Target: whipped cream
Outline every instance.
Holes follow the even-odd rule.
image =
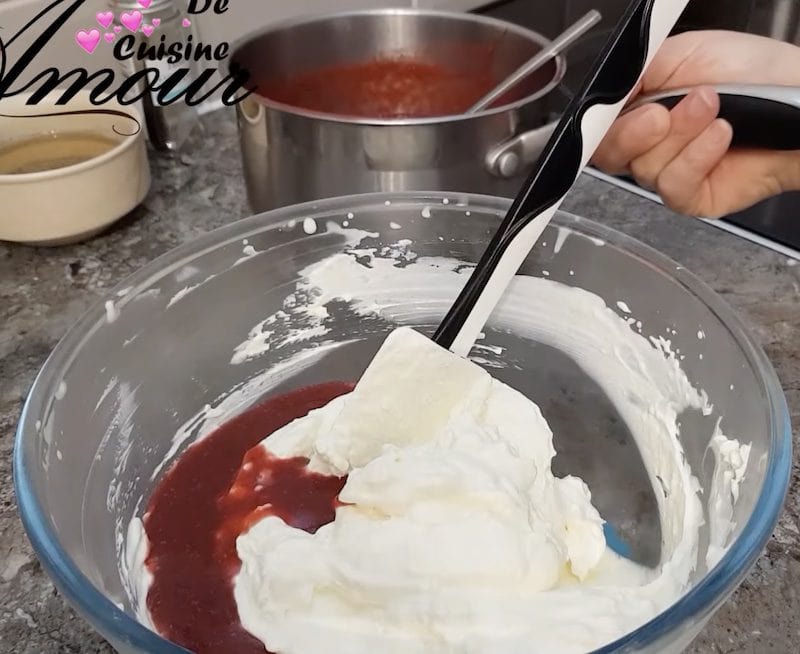
[[[380,407],[353,408],[347,395],[274,435],[263,446],[280,455],[304,451],[317,471],[350,475],[341,499],[357,506],[340,508],[336,521],[312,535],[290,528],[276,518],[265,518],[238,539],[243,568],[236,580],[236,595],[243,624],[269,647],[282,652],[461,652],[468,654],[531,652],[585,652],[620,637],[653,618],[680,596],[694,579],[704,510],[678,438],[678,416],[686,409],[714,412],[705,394],[691,385],[666,339],[636,334],[629,321],[592,293],[549,280],[517,276],[492,316],[489,327],[551,346],[569,355],[602,389],[634,436],[658,502],[662,534],[661,561],[653,571],[613,555],[602,539],[602,522],[582,481],[574,478],[557,479],[551,474],[552,436],[537,407],[513,390],[440,351],[458,372],[456,381],[436,374],[425,385],[438,395],[455,382],[462,390],[436,406],[408,404],[378,433],[357,420],[379,417]],[[232,355],[233,365],[285,347],[289,353],[280,365],[281,379],[317,362],[342,339],[325,308],[330,301],[346,301],[351,311],[399,325],[434,324],[458,293],[473,267],[452,259],[415,256],[405,243],[379,249],[359,246],[366,233],[327,224],[328,230],[346,234],[346,250],[307,267],[281,310],[257,325]],[[713,563],[726,551],[732,527],[730,510],[747,463],[747,446],[727,438],[718,428],[713,449],[719,473],[704,498],[711,522],[716,521]],[[206,407],[176,434],[172,455],[188,436],[200,438],[272,387],[275,367],[258,374],[212,407]],[[384,542],[375,527],[379,515],[392,525],[419,525],[439,515],[443,542],[435,549],[430,531]],[[526,419],[524,439],[511,411],[482,410],[509,401]],[[396,378],[376,374],[367,388],[383,389],[399,392]],[[439,419],[424,438],[416,427],[423,415]],[[581,539],[568,539],[565,524],[581,531]],[[456,544],[443,536],[453,533],[467,535]],[[422,596],[418,586],[425,573],[430,575]],[[525,472],[513,467],[514,456]]]
[[[618,607],[610,617],[607,603],[619,590],[598,591],[607,581],[600,566],[621,565],[606,547],[601,516],[592,505],[588,487],[577,477],[555,478],[549,465],[555,454],[550,429],[535,404],[470,361],[455,356],[408,327],[392,332],[352,393],[343,396],[274,433],[260,444],[276,457],[307,457],[312,471],[347,477],[334,521],[312,534],[289,526],[277,517],[266,517],[237,539],[237,550],[243,565],[235,581],[234,593],[243,626],[276,652],[454,652],[525,651],[543,639],[561,651],[584,651],[611,639],[640,618],[641,607]],[[596,586],[596,601],[582,602],[589,623],[607,617],[576,640],[572,611],[554,615],[544,596],[559,588],[571,597],[580,583]],[[641,582],[644,573],[627,578]]]

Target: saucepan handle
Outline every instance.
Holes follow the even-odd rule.
[[[490,173],[500,178],[512,178],[529,168],[536,161],[551,137],[558,123],[553,122],[536,129],[522,132],[493,147],[487,154],[485,160],[485,166]]]
[[[779,150],[800,150],[800,87],[761,85],[712,85],[720,97],[720,117],[726,119],[733,128],[733,147]],[[671,109],[686,96],[691,88],[683,88],[639,96],[625,111],[629,111],[645,104],[656,102]]]
[[[264,119],[265,109],[263,105],[250,97],[246,97],[243,101],[238,104],[238,114],[241,120],[245,121],[247,124],[255,126],[260,126]]]

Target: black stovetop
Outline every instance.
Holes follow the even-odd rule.
[[[761,203],[745,211],[726,217],[724,220],[738,226],[793,249],[800,251],[800,192],[783,193],[784,194]]]

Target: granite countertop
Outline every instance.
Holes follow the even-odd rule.
[[[153,188],[143,205],[105,234],[83,244],[43,250],[10,244],[0,244],[0,651],[21,654],[112,652],[111,648],[59,597],[34,556],[17,515],[11,467],[14,432],[24,398],[40,366],[67,328],[111,287],[159,255],[207,231],[248,214],[232,115],[224,112],[205,117],[206,137],[198,140],[192,154],[174,158],[152,156]],[[676,259],[722,295],[750,325],[774,364],[787,396],[793,423],[800,426],[800,265],[792,266],[786,257],[695,220],[675,215],[655,203],[590,176],[582,176],[563,208],[624,231]],[[737,592],[718,613],[689,651],[693,654],[751,653],[758,654],[795,652],[800,634],[800,474],[796,464],[786,508],[762,558]],[[795,447],[800,434],[795,426]]]

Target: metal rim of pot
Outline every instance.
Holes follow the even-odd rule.
[[[257,39],[290,28],[307,24],[320,23],[336,18],[366,16],[380,16],[407,15],[445,18],[497,27],[545,47],[551,41],[537,32],[506,21],[473,13],[411,8],[380,8],[374,9],[335,12],[291,18],[248,33],[234,42],[231,48],[231,55],[226,62],[229,74],[242,49]],[[566,59],[561,53],[553,58],[556,69],[550,81],[534,93],[508,104],[490,108],[471,114],[455,114],[431,117],[392,119],[360,117],[318,112],[279,102],[255,93],[247,97],[260,106],[316,120],[367,126],[405,126],[432,125],[479,118],[516,110],[546,96],[560,84],[566,72]],[[249,118],[239,103],[240,113]],[[552,126],[548,125],[544,127],[552,130]]]

